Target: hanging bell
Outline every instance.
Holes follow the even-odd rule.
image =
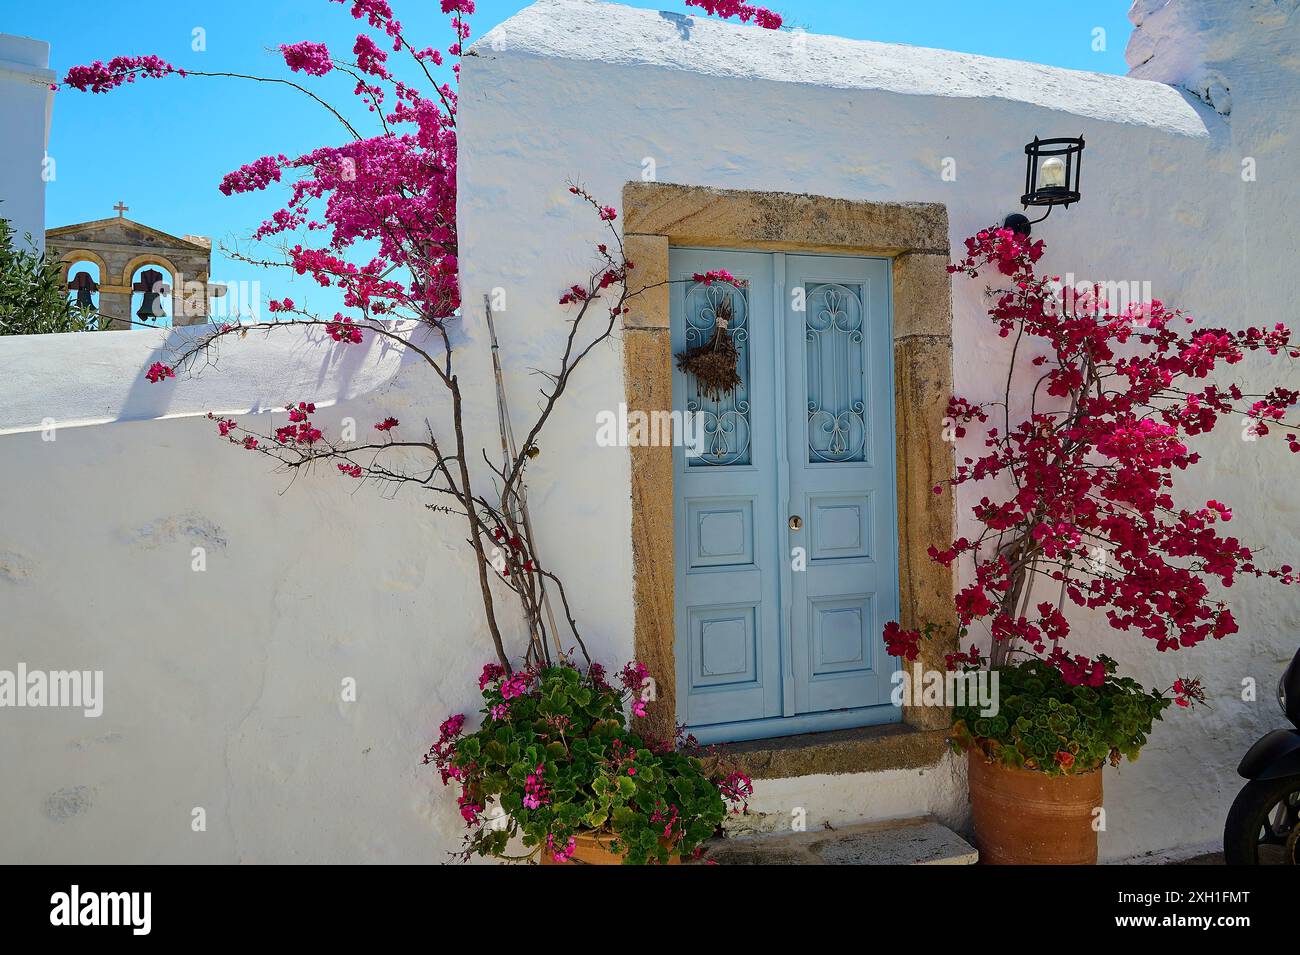
[[[161,296],[167,290],[162,281],[164,276],[156,270],[150,269],[142,273],[138,282],[133,285],[133,291],[137,291],[142,293],[141,305],[135,314],[140,320],[148,322],[165,316],[161,302]]]
[[[88,272],[77,272],[72,281],[68,283],[68,288],[76,292],[75,303],[78,308],[87,311],[95,311],[96,307],[93,301],[93,293],[98,290],[98,285]]]

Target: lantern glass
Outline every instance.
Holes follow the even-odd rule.
[[[1061,158],[1053,156],[1043,160],[1039,169],[1039,188],[1063,188],[1066,184],[1066,164]]]

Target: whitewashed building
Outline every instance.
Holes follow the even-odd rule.
[[[53,106],[52,86],[57,76],[48,68],[49,44],[45,41],[0,33],[0,129],[6,131],[0,142],[0,216],[11,221],[18,246],[25,247],[24,238],[29,234],[37,248],[43,248],[45,225],[44,165]]]
[[[928,713],[851,716],[814,678],[829,671],[853,673],[860,693],[889,665],[855,635],[875,629],[880,613],[940,613],[952,589],[917,557],[953,517],[918,491],[951,464],[935,415],[950,390],[976,401],[1000,396],[1007,343],[989,332],[977,283],[949,281],[943,265],[965,237],[1019,209],[1026,143],[1036,135],[1086,138],[1083,201],[1034,228],[1048,242],[1047,269],[1096,280],[1150,282],[1153,294],[1224,326],[1295,320],[1300,281],[1290,256],[1300,239],[1293,157],[1300,144],[1300,14],[1296,0],[1177,0],[1135,3],[1128,78],[931,50],[753,28],[584,0],[540,0],[483,37],[463,65],[460,130],[461,368],[484,447],[495,447],[496,421],[479,301],[498,288],[507,296],[498,324],[516,428],[534,412],[535,368],[552,365],[566,329],[557,293],[586,272],[601,228],[567,191],[574,179],[619,210],[630,257],[649,270],[687,271],[711,261],[752,276],[753,322],[775,315],[788,281],[853,285],[888,324],[868,354],[894,385],[875,397],[870,487],[817,485],[792,466],[767,490],[690,493],[694,476],[680,458],[597,444],[596,417],[624,403],[669,401],[675,301],[647,301],[581,373],[546,432],[529,480],[538,543],[567,584],[594,655],[612,664],[647,655],[678,714],[717,739],[740,736],[756,775],[755,826],[779,828],[800,808],[809,827],[931,814],[959,831],[967,824],[964,770]],[[318,477],[286,484],[214,438],[202,412],[269,411],[304,398],[330,407],[325,419],[421,418],[439,390],[391,350],[372,344],[345,351],[313,336],[246,343],[197,381],[144,384],[158,332],[1,340],[0,590],[7,661],[105,671],[105,714],[8,712],[0,723],[0,764],[25,767],[0,783],[0,841],[17,861],[438,861],[459,843],[460,817],[419,757],[445,714],[476,709],[475,676],[491,652],[461,531],[420,508]],[[1237,759],[1276,718],[1267,688],[1296,647],[1300,608],[1284,589],[1244,580],[1230,595],[1242,632],[1188,654],[1162,655],[1097,625],[1079,639],[1153,686],[1190,671],[1203,674],[1214,708],[1169,715],[1138,762],[1107,773],[1103,859],[1197,850],[1215,842],[1237,786]],[[1286,449],[1223,429],[1179,492],[1234,503],[1238,534],[1284,556],[1300,550],[1300,503]],[[783,549],[798,515],[812,546],[877,563],[870,583],[802,596],[817,673],[800,672],[770,635],[788,606],[766,607],[770,587],[737,570]],[[764,401],[760,364],[775,369],[781,336],[755,325],[753,402]],[[693,572],[723,574],[727,599],[683,604]],[[786,437],[768,432],[739,464],[758,471]],[[357,702],[340,702],[340,680],[356,679]],[[722,686],[747,693],[715,709]],[[1261,686],[1258,703],[1242,700],[1247,679]],[[205,809],[206,831],[192,831],[194,809]]]

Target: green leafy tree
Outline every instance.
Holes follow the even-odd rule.
[[[35,249],[30,236],[26,236],[27,249],[18,247],[10,222],[0,217],[0,335],[24,335],[95,330],[100,326],[95,312],[78,307],[69,299],[59,263],[47,262],[44,255]]]

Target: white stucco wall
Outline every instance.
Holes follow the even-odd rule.
[[[53,96],[50,86],[57,78],[48,68],[49,44],[44,41],[0,33],[0,129],[5,130],[0,140],[0,216],[11,220],[18,245],[24,248],[24,236],[29,232],[36,247],[44,248],[45,202],[42,163],[47,147]]]
[[[199,413],[273,409],[300,398],[323,404],[322,421],[439,418],[439,390],[389,348],[344,346],[297,334],[233,344],[200,380],[143,384],[161,336],[155,331],[0,340],[0,603],[4,608],[0,667],[104,669],[106,708],[98,720],[59,710],[6,710],[0,728],[0,804],[0,857],[8,861],[439,861],[459,842],[460,818],[419,757],[443,716],[474,707],[474,677],[490,651],[459,525],[331,474],[288,480],[218,439]],[[1024,145],[1034,134],[1087,136],[1083,202],[1038,228],[1051,245],[1046,267],[1090,278],[1151,280],[1155,294],[1223,325],[1293,318],[1299,280],[1285,259],[1299,236],[1287,157],[1297,126],[1270,128],[1267,110],[1297,92],[1284,68],[1250,60],[1250,43],[1218,68],[1243,71],[1229,117],[1164,85],[945,53],[780,33],[572,0],[546,0],[485,37],[465,63],[461,111],[460,222],[464,302],[458,368],[474,408],[469,430],[492,449],[496,433],[479,302],[493,287],[507,290],[498,323],[517,432],[530,422],[540,381],[529,369],[550,367],[567,328],[557,293],[585,271],[600,229],[566,190],[574,178],[614,205],[651,156],[661,181],[948,204],[953,243],[1016,208]],[[1139,763],[1108,774],[1108,858],[1213,840],[1237,784],[1232,767],[1253,737],[1276,720],[1269,703],[1241,704],[1233,694],[1243,675],[1269,686],[1300,631],[1295,598],[1246,582],[1232,592],[1242,634],[1176,659],[1098,631],[1090,638],[1153,684],[1190,670],[1207,675],[1215,709],[1172,716]],[[594,655],[617,666],[632,653],[629,469],[626,451],[595,446],[595,415],[623,399],[618,343],[598,349],[546,431],[530,474],[531,502],[543,553],[566,581]],[[770,813],[806,806],[810,825],[932,812],[959,825],[965,805],[960,765],[949,760],[928,771],[759,782],[754,808]],[[1206,462],[1185,493],[1236,503],[1235,528],[1279,554],[1296,552],[1297,500],[1286,454],[1263,443],[1242,444],[1232,428],[1204,449]],[[977,288],[959,282],[954,298],[957,391],[979,401],[994,398],[1002,342],[986,330]],[[1258,158],[1258,181],[1240,181],[1242,156]],[[358,702],[340,702],[342,678],[357,679]],[[207,809],[207,833],[191,832],[191,809]],[[190,570],[194,546],[207,548],[207,571]],[[956,159],[957,181],[940,180],[943,158]],[[41,439],[45,418],[59,425],[54,442]]]

